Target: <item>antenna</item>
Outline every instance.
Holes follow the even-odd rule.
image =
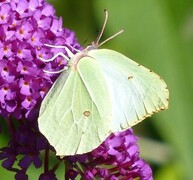
[[[111,36],[99,44],[98,47],[99,47],[107,42],[120,34],[124,31],[123,29],[121,30],[115,34]]]
[[[108,12],[105,8],[104,13],[105,13],[105,17],[103,25],[101,31],[100,31],[96,40],[94,43],[97,47],[98,45],[100,40],[104,32],[104,28],[105,29],[108,18]]]
[[[99,47],[104,44],[108,41],[112,39],[123,32],[124,30],[123,29],[118,32],[112,36],[111,36],[99,44],[99,42],[104,32],[104,30],[106,26],[108,18],[108,12],[105,8],[104,13],[105,13],[105,17],[103,25],[101,31],[100,31],[96,40],[96,42],[95,40],[92,44],[96,46],[94,47]]]

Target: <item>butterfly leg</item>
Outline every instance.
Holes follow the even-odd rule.
[[[69,45],[66,46],[56,45],[44,44],[45,46],[55,48],[62,48],[66,50],[66,52],[71,59],[74,55],[71,50],[67,47],[68,46],[72,49],[77,52],[79,52],[81,51],[77,49],[68,44]]]
[[[75,48],[68,44],[67,46],[68,46],[72,49],[77,52],[81,52],[81,50]]]
[[[67,47],[68,46],[75,51],[78,52],[80,52],[80,50],[75,48],[72,46],[68,44],[67,45],[66,47],[66,45],[64,46],[60,45],[56,45],[44,44],[45,46],[55,48],[62,48],[66,49]],[[68,49],[69,49],[69,48],[68,47]]]
[[[51,58],[49,59],[45,59],[40,57],[39,59],[44,62],[48,62],[52,61],[59,56],[62,56],[65,60],[69,61],[69,59],[64,53],[60,52],[58,53]]]
[[[42,70],[46,73],[51,74],[57,74],[62,72],[68,69],[68,67],[64,67],[63,69],[56,71],[52,71]]]

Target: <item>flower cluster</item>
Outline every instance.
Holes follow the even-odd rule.
[[[67,173],[67,178],[74,179],[76,178],[78,174],[81,174],[82,178],[86,180],[91,180],[95,178],[102,179],[106,179],[117,180],[121,179],[130,180],[137,178],[141,180],[152,180],[152,172],[149,166],[143,160],[139,158],[139,149],[137,145],[137,138],[133,134],[132,130],[128,128],[128,130],[118,133],[111,134],[98,148],[91,152],[84,155],[80,155],[69,158],[73,165]],[[74,167],[78,167],[78,164],[81,164],[82,171],[78,168],[75,169]]]
[[[8,170],[15,172],[15,179],[28,180],[27,170],[32,164],[37,168],[41,167],[43,163],[40,157],[40,151],[45,150],[44,166],[45,168],[39,178],[41,180],[56,180],[56,170],[60,163],[64,161],[66,165],[65,172],[65,179],[75,179],[79,176],[86,180],[90,180],[95,178],[104,179],[131,179],[138,178],[142,180],[152,180],[152,173],[150,168],[143,160],[139,158],[139,151],[136,142],[136,138],[130,130],[110,135],[106,141],[94,151],[83,155],[65,157],[64,159],[58,158],[55,166],[49,169],[49,150],[54,151],[45,138],[41,134],[38,129],[37,118],[41,102],[58,75],[58,74],[45,73],[44,70],[51,71],[56,71],[65,67],[68,63],[64,58],[58,57],[53,61],[45,63],[40,60],[40,58],[49,59],[59,52],[61,52],[67,55],[65,49],[51,48],[44,44],[57,45],[65,45],[72,49],[81,49],[76,40],[74,33],[68,29],[62,28],[62,19],[55,16],[55,12],[54,8],[43,0],[2,0],[0,3],[0,115],[4,117],[8,129],[11,136],[8,146],[0,149],[0,160],[2,160],[2,166]],[[2,130],[2,125],[0,122],[0,133]]]
[[[45,44],[64,45],[69,45],[79,50],[80,47],[76,40],[74,33],[68,29],[62,28],[62,19],[55,16],[55,11],[52,5],[45,2],[45,0],[4,0],[0,2],[0,115],[4,117],[11,137],[8,147],[1,148],[0,159],[3,160],[2,166],[8,170],[16,172],[16,179],[25,179],[27,168],[33,163],[36,168],[40,167],[42,163],[39,156],[41,150],[49,149],[50,147],[47,141],[39,132],[37,124],[37,118],[41,102],[47,92],[59,74],[53,74],[45,73],[44,70],[51,71],[55,71],[63,68],[66,64],[66,59],[59,57],[51,62],[45,63],[40,60],[40,56],[46,59],[51,57],[59,51],[67,55],[64,49],[55,49],[45,46]],[[20,168],[14,168],[15,163],[17,162]],[[19,164],[16,160],[20,159]],[[2,127],[0,123],[0,132]]]
[[[44,46],[44,43],[58,45],[70,45],[76,48],[80,48],[74,36],[74,33],[66,29],[62,29],[62,19],[58,18],[54,15],[55,11],[51,5],[42,0],[8,0],[0,3],[0,78],[0,114],[6,117],[12,116],[18,119],[26,118],[27,119],[36,119],[39,109],[40,103],[51,86],[57,75],[46,74],[43,70],[45,69],[49,71],[57,70],[58,68],[62,68],[66,65],[66,61],[62,58],[58,57],[55,61],[47,63],[46,64],[40,61],[39,57],[47,58],[51,57],[59,51],[61,51],[65,54],[64,49],[55,49]]]

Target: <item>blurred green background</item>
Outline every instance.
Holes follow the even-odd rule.
[[[104,18],[103,10],[107,9],[109,13],[109,20],[103,38],[104,39],[112,35],[123,28],[125,32],[104,45],[102,48],[110,48],[126,55],[132,59],[154,71],[162,77],[167,82],[170,92],[170,103],[169,110],[161,112],[146,120],[134,127],[134,132],[139,136],[140,150],[141,156],[150,164],[153,169],[155,180],[192,180],[193,160],[193,95],[192,91],[193,87],[193,11],[193,0],[148,0],[144,1],[140,0],[121,0],[117,1],[109,0],[50,0],[49,2],[53,4],[56,9],[56,14],[63,17],[63,26],[72,30],[75,32],[79,42],[84,48],[95,39],[102,25]],[[0,172],[6,172],[0,169]]]

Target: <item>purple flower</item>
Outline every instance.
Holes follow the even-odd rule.
[[[0,7],[0,86],[1,97],[0,110],[2,116],[7,117],[11,115],[17,118],[36,119],[41,102],[46,93],[49,89],[58,75],[48,74],[44,73],[43,70],[55,70],[62,69],[67,63],[65,60],[58,57],[54,62],[44,63],[40,61],[39,57],[52,57],[56,50],[52,50],[51,48],[44,46],[44,43],[58,45],[70,45],[76,48],[80,48],[75,38],[74,33],[66,29],[62,28],[62,19],[55,16],[55,11],[51,5],[42,0],[33,0],[29,1],[25,0],[17,1],[19,0],[12,0],[1,2]],[[63,49],[58,50],[65,53]]]
[[[53,171],[49,171],[49,172],[42,173],[39,178],[39,180],[57,180],[55,173]]]
[[[13,165],[16,160],[16,154],[12,148],[4,147],[6,148],[3,148],[1,149],[2,153],[0,153],[0,160],[3,160],[4,159],[3,163],[2,161],[2,166],[7,169],[10,170],[11,170]]]
[[[128,128],[128,130],[118,133],[111,134],[98,148],[91,152],[83,155],[79,155],[71,157],[68,157],[70,161],[75,164],[80,163],[82,166],[83,172],[80,172],[80,169],[76,169],[77,172],[81,175],[83,179],[87,180],[91,180],[95,178],[102,179],[113,179],[117,180],[120,179],[124,179],[131,180],[135,178],[139,178],[141,180],[152,180],[152,172],[150,167],[146,164],[144,160],[140,159],[139,154],[139,149],[137,145],[137,138],[133,134],[132,130]],[[74,167],[70,169],[70,171],[75,170]]]
[[[15,176],[15,179],[18,180],[22,180],[20,179],[24,180],[28,180],[28,176],[25,171],[18,171]]]

